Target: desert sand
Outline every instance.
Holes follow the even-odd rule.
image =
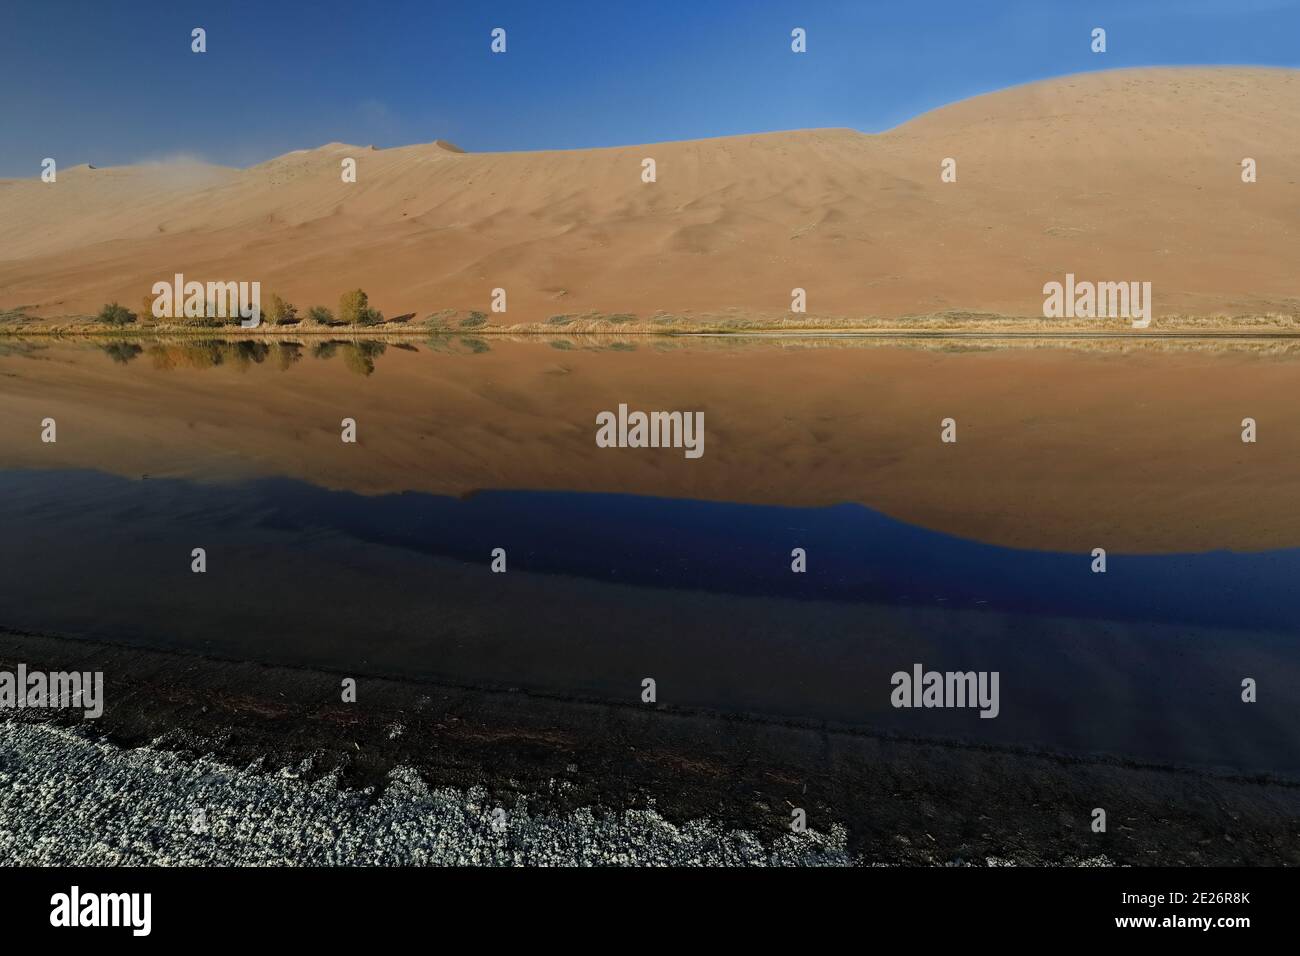
[[[1300,299],[1295,267],[1300,207],[1300,71],[1256,68],[1154,68],[1073,75],[979,96],[928,113],[882,134],[820,129],[604,149],[478,154],[441,142],[387,149],[331,143],[242,170],[195,164],[63,169],[55,182],[0,180],[0,305],[49,317],[91,314],[112,298],[135,309],[154,283],[182,271],[189,279],[259,281],[298,305],[334,305],[343,290],[360,285],[387,314],[489,309],[492,288],[507,289],[509,311],[489,316],[496,325],[544,321],[551,315],[583,313],[788,313],[792,288],[806,288],[810,316],[902,316],[961,309],[1040,316],[1043,284],[1072,272],[1082,279],[1152,281],[1156,314],[1296,314]],[[349,156],[357,161],[357,183],[343,183],[340,163]],[[1258,183],[1242,183],[1242,158],[1258,161]],[[940,182],[944,158],[957,159],[957,182]],[[644,158],[657,161],[657,182],[641,182]]]

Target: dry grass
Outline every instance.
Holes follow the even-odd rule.
[[[1138,339],[1174,336],[1300,336],[1300,312],[1255,314],[1169,315],[1158,317],[1147,330],[1134,329],[1128,319],[1065,320],[967,311],[953,311],[900,317],[761,314],[733,312],[702,314],[657,313],[647,317],[592,312],[552,316],[542,321],[495,325],[484,313],[445,309],[418,320],[362,325],[326,325],[305,320],[292,326],[263,325],[247,330],[235,323],[219,327],[145,318],[127,326],[108,327],[87,315],[42,319],[16,308],[0,310],[0,335],[67,334],[115,337],[159,334],[206,337],[229,335],[276,338],[309,336],[424,337],[431,335],[462,336],[540,336],[632,335],[647,336],[778,334],[799,335],[865,335],[907,337],[925,336],[1128,337]]]

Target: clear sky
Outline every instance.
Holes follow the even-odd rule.
[[[447,138],[472,151],[587,147],[809,127],[841,126],[877,132],[947,102],[1014,84],[1080,71],[1144,65],[1195,64],[1300,65],[1300,0],[598,0],[355,0],[255,0],[0,0],[0,176],[36,176],[46,155],[63,165],[109,165],[186,155],[238,166],[331,141],[389,146]],[[808,32],[808,53],[790,52],[790,31],[798,25]],[[495,56],[488,50],[493,27],[507,30],[507,53]],[[207,30],[208,53],[192,54],[190,32],[197,25]],[[1090,30],[1106,28],[1108,53],[1090,53]]]

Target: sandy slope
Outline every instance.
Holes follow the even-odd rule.
[[[1014,88],[947,106],[878,136],[831,128],[610,149],[498,154],[461,153],[443,142],[383,150],[337,144],[296,152],[243,171],[196,165],[65,169],[56,182],[0,180],[0,306],[35,305],[45,316],[87,312],[113,297],[136,307],[153,282],[179,271],[194,279],[257,279],[300,304],[335,303],[341,290],[361,284],[388,314],[446,308],[487,310],[492,287],[508,289],[510,324],[577,312],[785,312],[792,287],[806,287],[812,314],[897,315],[955,308],[1039,314],[1044,282],[1072,271],[1082,278],[1152,281],[1159,313],[1296,311],[1300,289],[1294,268],[1300,207],[1300,72],[1278,69],[1178,68],[1085,74]],[[1245,155],[1259,161],[1259,183],[1242,184],[1239,164]],[[950,155],[958,160],[958,183],[940,183],[940,162]],[[340,162],[349,155],[358,161],[358,183],[341,183]],[[641,183],[641,160],[656,159],[658,182]]]

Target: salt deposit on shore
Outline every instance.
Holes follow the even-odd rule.
[[[148,747],[125,750],[53,725],[0,721],[0,864],[9,865],[787,865],[849,864],[842,828],[828,836],[811,831],[785,836],[768,849],[751,833],[723,828],[705,819],[676,827],[651,810],[598,817],[586,809],[562,817],[530,816],[525,806],[496,808],[479,792],[427,788],[413,771],[398,769],[382,793],[340,790],[330,776],[307,784],[291,771],[274,774],[229,767],[207,757],[196,761]]]

